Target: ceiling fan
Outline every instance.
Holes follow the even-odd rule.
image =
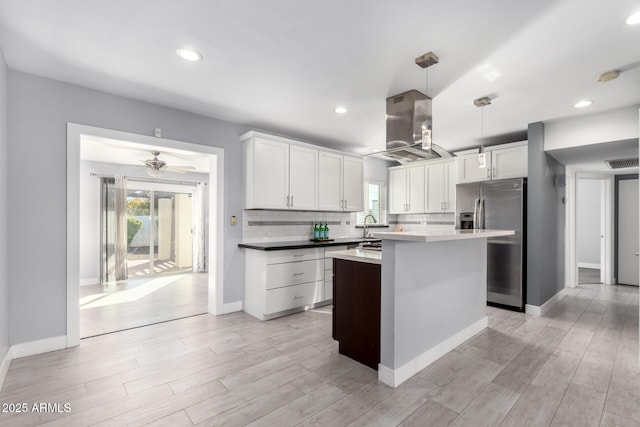
[[[147,174],[155,178],[162,176],[166,172],[186,173],[190,171],[195,171],[195,167],[191,166],[168,166],[166,162],[157,158],[161,153],[158,151],[152,151],[153,159],[141,160],[146,166],[147,170]]]

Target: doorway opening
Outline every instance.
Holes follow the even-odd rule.
[[[222,314],[222,231],[224,149],[68,123],[67,261],[67,347],[78,345],[81,338],[204,313]],[[147,170],[150,152],[156,161],[158,153],[171,166],[167,171]],[[85,149],[101,144],[108,148],[97,158],[87,159]],[[131,153],[130,160],[114,160],[116,153]],[[87,223],[93,224],[93,232],[85,234]]]
[[[606,257],[605,238],[607,234],[606,222],[607,216],[607,178],[583,177],[578,176],[576,186],[576,247],[578,274],[578,284],[600,284],[605,282],[605,271]]]

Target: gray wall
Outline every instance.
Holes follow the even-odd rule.
[[[8,149],[9,219],[11,226],[8,234],[9,252],[10,314],[10,344],[17,344],[66,334],[66,123],[70,122],[151,136],[155,127],[161,127],[165,138],[225,148],[225,217],[242,215],[242,167],[241,146],[237,137],[249,129],[243,126],[35,76],[15,71],[8,70],[8,138],[11,142]],[[224,221],[224,302],[232,302],[242,299],[242,252],[236,247],[242,237],[242,226],[229,226],[229,221]]]
[[[543,304],[564,288],[564,267],[565,215],[563,199],[565,195],[565,188],[561,185],[556,186],[556,176],[564,177],[566,167],[544,152],[544,125],[539,122],[528,125],[528,183],[527,218],[527,304],[539,306]]]
[[[9,311],[8,266],[7,237],[8,229],[7,216],[8,218],[7,187],[7,149],[8,145],[7,132],[7,67],[1,51],[0,52],[0,362],[4,359],[9,347]]]
[[[601,233],[601,181],[592,179],[577,179],[577,192],[576,215],[577,219],[576,230],[578,263],[600,264],[601,260],[600,253],[601,243],[600,239]]]

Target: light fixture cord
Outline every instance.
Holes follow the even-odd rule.
[[[428,98],[428,85],[429,81],[428,76],[428,68],[425,68],[426,77],[425,90],[425,94]]]

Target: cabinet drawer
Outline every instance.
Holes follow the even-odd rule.
[[[275,289],[267,290],[266,295],[266,314],[274,313],[312,304],[323,300],[323,281],[307,283]]]
[[[323,275],[324,273],[323,264],[323,260],[311,260],[309,261],[304,261],[281,264],[273,264],[267,266],[266,279],[266,288],[271,289],[303,283],[318,281],[324,279]]]
[[[324,300],[328,300],[333,299],[333,284],[332,280],[328,281],[324,281]]]
[[[324,258],[323,248],[310,248],[308,249],[297,249],[274,251],[268,252],[267,259],[267,264],[275,264],[311,260],[320,259]]]

